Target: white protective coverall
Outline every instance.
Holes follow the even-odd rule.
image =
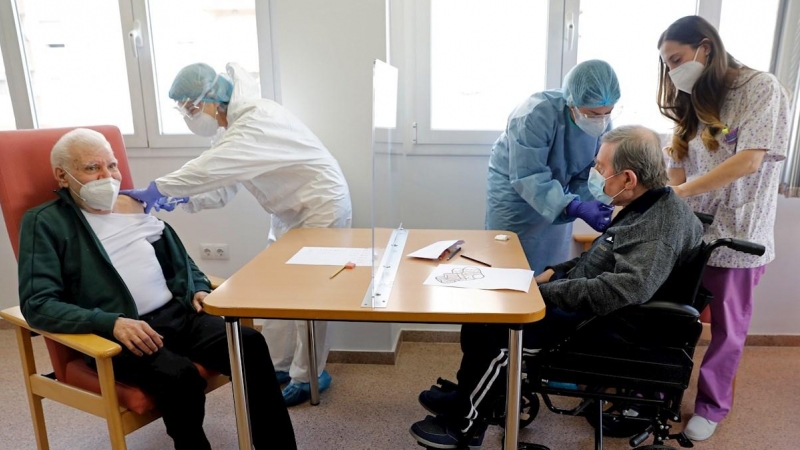
[[[261,98],[258,84],[240,65],[232,63],[225,66],[234,86],[227,112],[228,127],[211,148],[176,171],[155,180],[159,191],[168,197],[191,197],[184,208],[191,212],[222,207],[233,198],[241,187],[247,189],[271,216],[268,245],[292,228],[347,228],[351,226],[352,210],[348,186],[338,163],[321,142],[300,120],[276,102]],[[294,383],[309,383],[307,321],[267,320],[263,330],[276,371],[288,371]],[[317,321],[316,327],[318,377],[324,369],[329,350],[327,343],[327,322]]]

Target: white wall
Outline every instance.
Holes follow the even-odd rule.
[[[354,206],[354,225],[359,226],[370,226],[371,164],[372,65],[374,60],[385,58],[385,45],[384,4],[380,1],[276,0],[276,40],[280,62],[281,95],[283,105],[300,117],[314,132],[338,160],[349,183]]]
[[[275,35],[280,63],[281,96],[283,104],[309,126],[338,160],[349,183],[354,212],[354,227],[371,227],[372,199],[371,156],[372,152],[371,124],[372,106],[372,67],[374,59],[385,59],[385,21],[384,2],[378,1],[277,0],[275,6],[277,27]],[[390,324],[337,323],[331,326],[331,348],[336,349],[373,350],[387,350],[392,348]]]
[[[767,266],[766,272],[756,290],[753,316],[749,333],[766,335],[789,334],[796,335],[800,333],[800,198],[788,199],[780,197],[778,202],[777,219],[775,231],[776,259]]]

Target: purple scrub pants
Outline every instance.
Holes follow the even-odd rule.
[[[708,266],[703,277],[703,285],[712,293],[714,298],[710,304],[712,338],[700,369],[697,395],[694,413],[714,422],[719,422],[726,417],[731,408],[733,397],[733,381],[739,365],[752,314],[753,292],[765,270],[765,266],[750,268],[721,268]]]

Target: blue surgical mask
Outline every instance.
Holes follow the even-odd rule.
[[[598,170],[593,167],[590,170],[588,181],[588,188],[593,197],[597,200],[605,204],[609,204],[620,194],[625,191],[625,188],[613,196],[607,195],[604,191],[606,180],[611,178],[622,172],[619,172],[609,177],[605,178],[600,174]]]

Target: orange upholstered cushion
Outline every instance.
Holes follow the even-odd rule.
[[[89,391],[100,394],[100,387],[97,372],[89,367],[82,359],[76,359],[66,363],[66,376],[64,382],[73,386]],[[155,408],[155,404],[154,399],[136,386],[118,381],[116,383],[116,390],[120,405],[139,414],[142,414]],[[218,375],[218,373],[206,369],[199,364],[195,364],[203,378],[207,380]]]

